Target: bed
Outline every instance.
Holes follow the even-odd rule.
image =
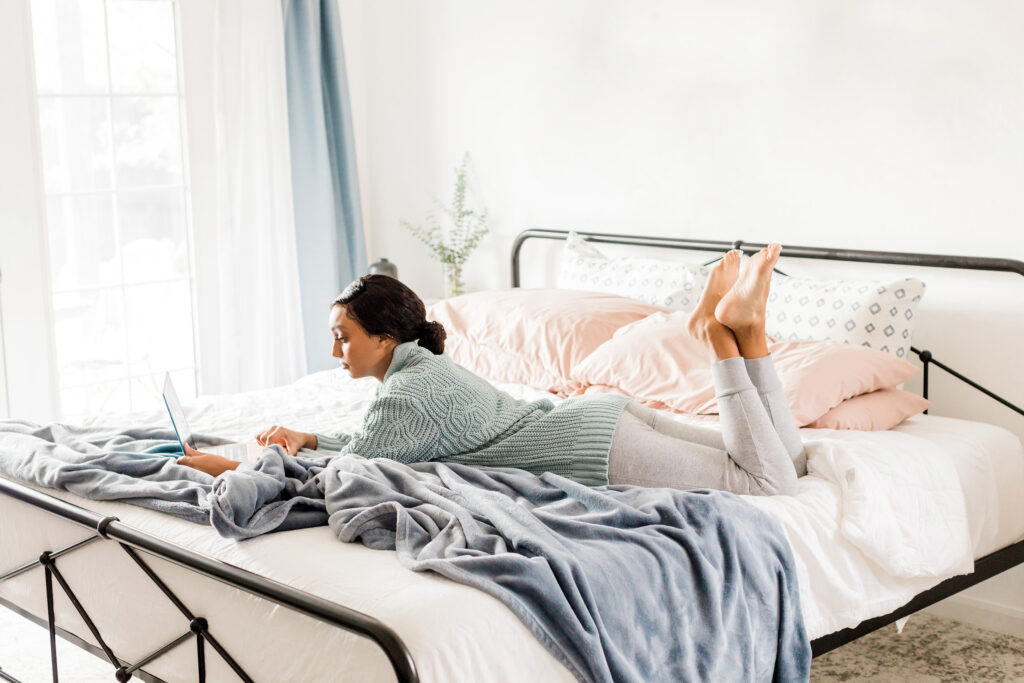
[[[39,489],[0,476],[0,603],[99,655],[119,660],[119,680],[134,675],[149,680],[327,680],[341,676],[353,680],[575,680],[502,603],[483,593],[435,575],[409,572],[391,554],[337,541],[326,527],[272,534],[241,543],[220,538],[212,529],[130,505],[87,500],[62,491]],[[1024,479],[1024,453],[1019,439],[1007,430],[978,422],[921,414],[890,430],[869,433],[805,428],[804,440],[838,449],[872,448],[896,461],[914,462],[927,455],[944,458],[955,470],[974,567],[951,568],[945,576],[901,578],[884,572],[840,532],[842,495],[836,483],[820,476],[803,477],[797,497],[749,500],[781,524],[796,558],[805,623],[816,656],[1024,561],[1024,504],[1018,495]],[[282,423],[312,432],[355,428],[372,395],[374,380],[350,380],[339,369],[310,375],[289,386],[265,391],[200,399],[187,409],[193,429],[243,440],[268,423]],[[786,247],[787,256],[1009,271],[1024,275],[1024,262]],[[590,240],[720,252],[734,245],[751,252],[763,245],[590,234]],[[522,232],[513,249],[513,285],[519,285],[520,248],[527,239],[565,239],[564,231]],[[559,397],[521,384],[499,385],[520,398]],[[164,424],[164,413],[131,416],[140,424]],[[914,350],[924,364],[955,372],[928,353]],[[93,425],[124,423],[122,418],[94,418]],[[65,581],[82,609],[76,607],[61,588]],[[48,581],[41,563],[60,568]],[[993,397],[1016,412],[1022,411],[1001,397]]]

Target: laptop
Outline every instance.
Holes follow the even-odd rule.
[[[184,453],[184,445],[187,444],[191,447],[206,453],[213,454],[241,462],[258,460],[264,449],[254,441],[243,443],[237,443],[215,446],[209,446],[199,449],[194,440],[172,382],[169,373],[166,373],[164,382],[162,395],[179,442]]]

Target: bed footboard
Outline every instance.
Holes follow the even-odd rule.
[[[196,648],[197,681],[205,681],[207,645],[231,667],[242,681],[253,681],[251,677],[212,635],[206,618],[191,611],[160,578],[138,551],[167,560],[197,573],[258,596],[318,620],[358,634],[372,640],[384,651],[400,683],[418,683],[419,679],[413,659],[406,645],[391,628],[370,616],[175,545],[136,530],[112,517],[106,517],[25,486],[0,477],[0,493],[87,528],[93,534],[67,547],[43,552],[38,559],[0,574],[0,582],[42,566],[46,588],[48,618],[44,621],[2,600],[4,605],[48,628],[50,633],[51,661],[55,682],[57,677],[56,635],[62,637],[109,661],[115,668],[116,680],[127,681],[134,676],[151,681],[160,680],[146,674],[141,668],[169,651],[192,640]],[[114,541],[160,590],[182,615],[184,628],[182,634],[134,663],[123,661],[110,649],[56,565],[59,558],[97,541]],[[54,582],[63,591],[90,630],[99,648],[57,627],[54,618]],[[9,673],[0,671],[0,679],[17,681]]]

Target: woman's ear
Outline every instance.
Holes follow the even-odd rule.
[[[376,337],[379,346],[388,350],[389,351],[393,351],[393,349],[399,345],[398,341],[391,337],[386,335],[380,335]]]

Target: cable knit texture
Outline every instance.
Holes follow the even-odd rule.
[[[405,463],[436,460],[479,466],[515,467],[535,473],[552,472],[590,486],[607,484],[608,454],[616,425],[628,398],[614,395],[569,399],[555,406],[547,399],[528,402],[514,398],[454,362],[447,355],[436,355],[410,341],[396,347],[388,371],[364,417],[361,431],[351,434],[317,435],[319,449],[353,453],[369,458],[387,458]]]

